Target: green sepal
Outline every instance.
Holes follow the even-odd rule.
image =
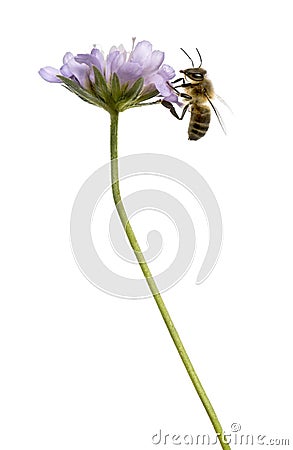
[[[65,87],[73,93],[75,94],[83,100],[91,104],[104,108],[106,106],[105,105],[102,100],[91,94],[90,92],[78,85],[72,80],[63,76],[59,75],[56,76],[64,83]]]
[[[104,78],[100,71],[94,66],[93,67],[94,74],[95,78],[95,82],[92,85],[94,91],[97,96],[108,105],[112,103],[111,100],[111,94]]]
[[[142,91],[142,95],[141,95],[137,98],[137,102],[141,102],[146,101],[152,98],[157,96],[159,93],[159,91],[157,90],[155,90],[148,93],[144,94],[143,93]]]
[[[143,78],[139,78],[133,85],[130,89],[128,89],[124,95],[124,99],[127,101],[132,101],[136,99],[142,90],[144,82],[144,80]]]
[[[144,79],[143,78],[139,78],[133,85],[131,88],[126,91],[121,100],[117,104],[119,107],[119,111],[123,111],[131,107],[132,105],[133,104],[137,102],[137,99],[143,88],[144,83]]]
[[[153,91],[146,93],[143,92],[144,84],[144,79],[140,78],[129,88],[129,82],[126,83],[121,86],[120,81],[116,73],[113,74],[109,83],[107,84],[103,76],[97,68],[93,67],[94,74],[95,78],[95,82],[90,82],[88,88],[82,88],[76,81],[58,74],[57,76],[63,83],[67,89],[83,100],[89,103],[102,108],[111,113],[111,111],[124,111],[127,109],[137,106],[142,106],[144,102],[158,95],[159,92],[155,89]]]
[[[129,82],[124,83],[121,87],[121,99],[124,99],[127,91],[128,90]]]
[[[121,90],[120,82],[118,77],[116,73],[113,73],[112,77],[111,78],[111,91],[112,97],[115,103],[120,99],[122,95]]]

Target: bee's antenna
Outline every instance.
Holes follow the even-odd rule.
[[[194,64],[192,59],[191,58],[183,48],[180,48],[180,50],[182,50],[189,59],[191,61],[192,65],[193,69],[194,68]]]
[[[196,50],[199,56],[200,60],[200,65],[197,67],[200,68],[202,64],[202,58],[200,53],[197,47]]]

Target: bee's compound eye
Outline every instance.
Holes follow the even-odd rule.
[[[195,80],[199,80],[199,81],[203,80],[204,77],[203,74],[196,72],[198,73],[194,73],[193,75],[193,79]]]

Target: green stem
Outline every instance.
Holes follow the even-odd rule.
[[[190,378],[210,419],[223,449],[230,450],[230,446],[226,442],[222,427],[200,381],[195,371],[166,307],[161,296],[144,257],[128,219],[120,194],[119,181],[118,154],[118,112],[112,110],[111,115],[111,170],[112,190],[113,196],[117,211],[131,246],[135,254],[144,276],[161,314],[178,352]]]

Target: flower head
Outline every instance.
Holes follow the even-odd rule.
[[[114,109],[120,111],[136,106],[156,96],[163,97],[166,101],[177,102],[178,98],[168,83],[175,75],[175,70],[170,66],[164,63],[164,53],[158,50],[153,50],[150,42],[146,41],[138,42],[135,46],[133,41],[133,49],[129,54],[122,45],[118,47],[112,47],[105,58],[103,52],[94,47],[90,54],[79,54],[75,56],[71,53],[66,53],[63,59],[63,64],[59,70],[49,66],[40,69],[39,73],[42,78],[49,82],[56,83],[62,83],[70,90],[86,101],[110,111]]]

